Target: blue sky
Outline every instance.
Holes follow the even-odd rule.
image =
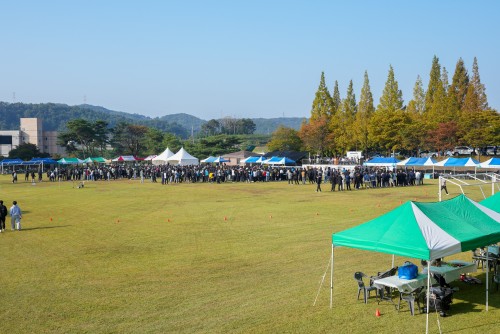
[[[462,57],[470,74],[474,56],[478,59],[481,80],[485,85],[490,106],[498,110],[500,106],[500,71],[499,60],[500,2],[496,1],[296,1],[97,1],[0,1],[0,100],[21,102],[30,103],[58,102],[73,105],[87,103],[115,110],[141,114],[153,117],[177,113],[187,113],[206,120],[228,116],[240,118],[308,117],[322,70],[331,91],[337,79],[341,96],[345,96],[349,81],[353,80],[356,98],[360,95],[364,71],[368,71],[372,93],[377,105],[387,77],[389,65],[393,67],[406,104],[410,100],[417,75],[421,76],[426,88],[433,56],[438,55],[441,65],[448,70],[450,82],[458,59]]]

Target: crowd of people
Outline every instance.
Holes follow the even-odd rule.
[[[175,166],[167,164],[168,165],[114,165],[106,166],[98,165],[87,167],[82,166],[58,167],[46,170],[45,175],[49,182],[64,181],[108,181],[122,179],[139,179],[142,183],[147,181],[155,183],[167,184],[176,183],[208,183],[243,182],[267,182],[284,181],[290,184],[331,184],[330,191],[357,190],[362,189],[419,185],[423,183],[423,172],[408,169],[392,169],[356,166],[352,168],[313,167],[291,167],[255,165],[251,166],[203,165]],[[44,173],[39,170],[25,170],[25,182],[42,182]],[[13,171],[13,182],[17,182],[17,173]],[[317,191],[321,191],[321,187],[317,185]]]

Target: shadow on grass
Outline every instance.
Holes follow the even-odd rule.
[[[448,331],[447,331],[448,333],[459,332],[464,332],[464,330],[471,329],[475,329],[480,328],[485,326],[489,326],[496,325],[500,324],[500,322],[496,322],[492,323],[476,324],[475,325],[467,327],[462,327],[459,329]]]
[[[69,227],[73,225],[60,225],[58,226],[52,226],[40,227],[24,228],[21,230],[26,231],[36,230],[43,229],[47,229],[60,228]]]

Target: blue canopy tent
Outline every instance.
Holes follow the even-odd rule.
[[[41,163],[42,173],[44,170],[44,165],[56,165],[57,163],[58,162],[50,158],[33,158],[29,161],[32,162],[36,162]]]
[[[478,167],[479,163],[480,162],[476,160],[471,158],[455,158],[451,157],[446,159],[435,164],[436,167],[440,166],[441,167]]]
[[[276,157],[274,156],[264,161],[263,160],[263,164],[276,165],[288,165],[295,164],[297,163],[293,160],[289,158],[285,157]]]
[[[363,163],[364,166],[368,166],[389,167],[396,167],[397,163],[401,161],[393,157],[377,157],[372,159],[371,159]]]
[[[498,158],[494,157],[480,164],[479,168],[489,168],[500,169],[500,158]]]
[[[207,157],[207,158],[200,161],[200,162],[205,163],[212,163],[215,159],[215,157],[211,156]]]
[[[434,166],[435,163],[436,165],[436,160],[433,159],[429,157],[419,158],[413,157],[411,157],[397,163],[396,165],[399,166],[419,167],[430,166]]]
[[[248,164],[257,163],[262,163],[264,160],[265,159],[261,156],[252,156],[247,158],[242,162],[245,163],[250,163]]]
[[[213,163],[221,163],[227,162],[231,161],[221,156],[219,156],[215,158],[214,159]]]

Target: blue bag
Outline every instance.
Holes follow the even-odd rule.
[[[414,264],[410,262],[405,262],[404,265],[399,267],[398,270],[398,276],[399,278],[408,280],[416,278],[418,275],[418,267]]]

